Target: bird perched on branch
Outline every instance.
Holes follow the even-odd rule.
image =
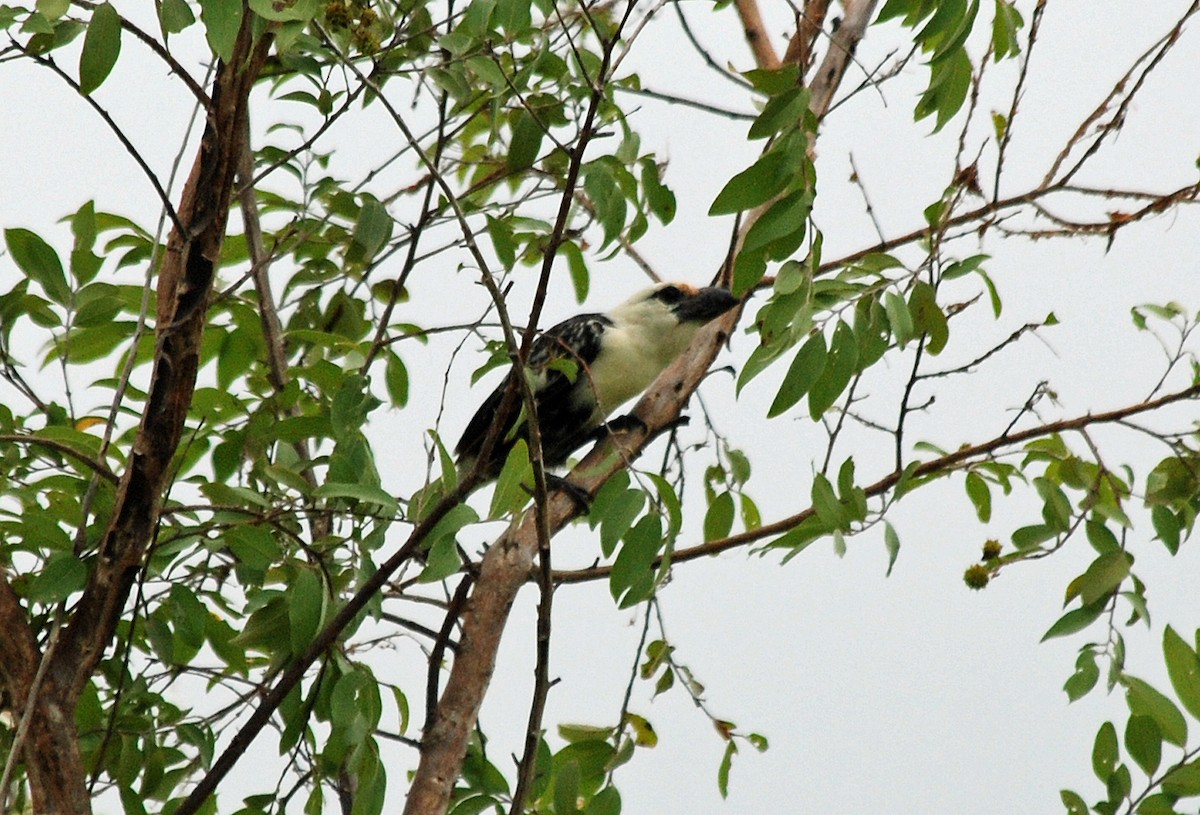
[[[641,291],[606,314],[588,313],[569,318],[541,334],[534,342],[527,363],[540,432],[544,465],[551,468],[563,464],[574,450],[590,440],[597,439],[599,429],[614,410],[643,391],[688,345],[701,326],[731,309],[739,302],[727,289],[714,287],[698,288],[682,283],[661,283]],[[473,415],[455,449],[460,473],[475,467],[513,375],[512,371]],[[515,441],[528,436],[528,419],[519,405],[507,417],[480,471],[489,478],[497,477]]]

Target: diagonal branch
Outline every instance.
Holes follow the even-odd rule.
[[[478,580],[463,614],[460,646],[431,726],[424,732],[421,760],[406,800],[405,815],[440,815],[445,812],[465,754],[467,740],[474,727],[495,666],[497,652],[513,601],[530,573],[539,547],[539,529],[557,533],[580,511],[576,501],[560,491],[489,547],[480,565]],[[626,467],[659,432],[671,426],[704,377],[735,326],[741,310],[737,309],[702,329],[689,349],[653,384],[633,410],[643,427],[605,439],[573,471],[569,480],[591,496],[616,472]],[[847,4],[847,18],[813,82],[814,112],[823,115],[864,31],[875,0]],[[748,229],[754,219],[751,215],[742,229]]]
[[[1040,425],[1017,432],[1005,433],[983,442],[965,446],[906,470],[896,470],[863,488],[866,498],[879,497],[896,487],[901,481],[939,476],[1030,441],[1065,432],[1080,431],[1095,425],[1121,423],[1135,416],[1146,414],[1175,403],[1200,399],[1200,384],[1138,404],[1099,413],[1089,413]],[[672,564],[710,556],[787,532],[815,515],[815,509],[810,508],[742,533],[673,551],[670,557]],[[554,572],[555,584],[576,583],[608,578],[613,567],[605,565],[583,569]],[[662,557],[656,559],[650,568],[656,569],[662,564]]]

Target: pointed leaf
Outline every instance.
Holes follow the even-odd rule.
[[[1168,625],[1164,633],[1163,647],[1166,664],[1173,688],[1185,710],[1195,718],[1200,719],[1200,660],[1193,648]]]
[[[121,24],[119,15],[111,3],[105,2],[95,8],[86,32],[80,59],[80,91],[85,94],[90,94],[100,86],[108,76],[120,53],[121,39]]]
[[[20,228],[5,229],[5,240],[13,260],[25,275],[39,284],[49,298],[60,305],[66,305],[70,298],[70,292],[62,264],[55,250],[39,236],[29,230]]]
[[[826,366],[827,353],[824,335],[818,331],[800,348],[793,360],[768,411],[768,417],[772,418],[788,410],[800,400],[820,377]]]

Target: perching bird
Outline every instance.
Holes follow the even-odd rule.
[[[544,464],[549,468],[563,464],[574,450],[596,436],[596,431],[614,410],[644,390],[686,348],[700,327],[735,306],[739,301],[726,289],[715,287],[698,288],[682,283],[661,283],[640,292],[607,314],[588,313],[569,318],[541,334],[535,341],[527,361],[538,419]],[[512,376],[512,371],[478,409],[455,447],[460,473],[473,469]],[[498,475],[516,439],[527,437],[527,423],[519,405],[509,415],[481,471],[489,479]]]

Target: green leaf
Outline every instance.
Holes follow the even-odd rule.
[[[1074,792],[1069,790],[1060,790],[1060,799],[1066,808],[1067,815],[1088,815],[1089,809],[1084,799]]]
[[[1039,477],[1034,479],[1034,486],[1044,503],[1042,513],[1047,525],[1062,534],[1070,529],[1072,518],[1071,504],[1059,485],[1048,478]]]
[[[730,214],[753,208],[770,200],[785,189],[795,177],[797,169],[793,158],[784,151],[773,150],[763,154],[748,168],[740,172],[728,181],[715,198],[708,212],[710,216]]]
[[[49,351],[47,358],[54,358],[60,353],[73,363],[89,362],[109,356],[121,343],[129,338],[134,329],[133,323],[126,321],[114,321],[104,324],[80,328],[71,332],[65,342]]]
[[[187,662],[204,644],[206,632],[206,622],[210,612],[189,588],[179,583],[174,583],[169,590],[169,602],[171,609],[171,620],[176,636],[175,652],[178,657],[181,653],[181,646],[190,650],[191,654],[179,662]]]
[[[85,35],[79,66],[81,92],[88,96],[101,85],[110,73],[120,53],[121,39],[121,23],[119,15],[111,3],[105,2],[95,8]]]
[[[1151,507],[1151,520],[1157,536],[1172,555],[1177,554],[1181,543],[1183,524],[1179,516],[1166,507],[1161,505]]]
[[[389,398],[395,407],[403,407],[407,404],[409,395],[409,380],[407,368],[399,355],[389,351],[387,357],[385,371],[385,383]]]
[[[527,486],[533,484],[533,466],[529,456],[528,447],[524,439],[518,439],[509,452],[502,470],[497,479],[488,515],[489,518],[500,518],[512,512],[518,511],[528,500]]]
[[[506,168],[511,172],[519,172],[532,167],[540,152],[545,130],[543,126],[529,111],[522,109],[517,115],[513,125],[511,142],[506,161]]]
[[[915,335],[915,329],[912,315],[906,302],[899,294],[890,290],[883,295],[883,304],[890,328],[900,347],[903,348]]]
[[[1085,530],[1088,541],[1099,554],[1111,553],[1120,551],[1120,543],[1112,531],[1101,521],[1094,519],[1088,519],[1085,524]]]
[[[624,227],[628,210],[628,201],[616,175],[626,172],[620,166],[614,167],[611,161],[606,161],[602,158],[588,164],[584,172],[584,188],[591,200],[604,234],[602,246],[607,246],[619,237]]]
[[[241,0],[199,0],[201,8],[201,20],[204,25],[208,42],[214,53],[224,61],[232,60],[233,50],[242,22],[243,7]]]
[[[1124,675],[1121,680],[1126,686],[1127,702],[1132,714],[1149,716],[1156,722],[1164,738],[1169,742],[1181,748],[1187,743],[1187,725],[1183,715],[1171,700],[1146,682],[1130,675]]]
[[[974,471],[969,471],[966,476],[965,486],[967,494],[975,509],[978,519],[985,524],[991,519],[991,497],[988,485],[984,478]]]
[[[969,57],[964,49],[958,48],[949,53],[945,58],[932,64],[930,84],[919,100],[914,111],[914,119],[918,121],[936,113],[935,133],[941,130],[955,115],[961,108],[966,99],[972,76],[972,66]]]
[[[884,521],[884,536],[885,546],[888,553],[888,564],[886,576],[890,577],[900,549],[900,541],[898,536],[890,522]]]
[[[554,810],[555,814],[571,815],[578,812],[577,802],[579,797],[580,771],[578,763],[574,761],[567,761],[557,768],[554,778]]]
[[[768,411],[768,418],[777,416],[794,406],[810,389],[818,380],[826,367],[827,353],[825,339],[822,333],[817,330],[799,350],[793,360]]]
[[[1021,527],[1014,531],[1011,538],[1015,547],[1022,550],[1028,550],[1046,541],[1054,539],[1057,535],[1056,529],[1043,524],[1038,524]]]
[[[623,544],[613,565],[610,577],[610,591],[619,608],[628,608],[648,598],[654,589],[654,575],[653,562],[665,543],[662,532],[662,518],[656,514],[645,515],[625,536]]]
[[[728,536],[732,528],[735,507],[732,494],[728,491],[724,491],[715,497],[708,507],[704,521],[704,537],[705,541],[717,540]]]
[[[775,96],[785,93],[790,89],[796,87],[800,80],[800,68],[794,64],[788,64],[776,69],[753,69],[743,73],[744,78],[751,83],[755,90],[768,96]]]
[[[642,160],[642,169],[641,180],[646,202],[651,212],[662,224],[667,225],[673,220],[677,211],[677,203],[676,198],[672,190],[661,181],[659,165],[651,158],[647,157]]]
[[[562,243],[559,250],[560,254],[566,257],[573,290],[577,303],[583,303],[589,294],[590,278],[588,267],[583,254],[579,247],[574,241],[567,240]]]
[[[1088,627],[1103,613],[1107,604],[1105,600],[1090,604],[1067,612],[1047,630],[1041,639],[1042,642],[1050,639],[1075,633]]]
[[[809,104],[809,90],[805,87],[792,87],[780,94],[771,97],[751,126],[747,136],[748,140],[756,140],[770,137],[801,123]]]
[[[497,0],[494,15],[494,23],[501,28],[504,33],[511,37],[515,37],[523,33],[531,26],[531,0]]]
[[[310,21],[316,16],[322,5],[318,0],[287,0],[283,3],[279,0],[249,0],[249,6],[254,13],[264,19],[279,22],[297,21],[304,22]]]
[[[488,810],[495,811],[500,805],[500,801],[489,795],[474,795],[461,799],[450,811],[450,815],[478,815]]]
[[[315,572],[309,569],[302,569],[289,584],[285,595],[287,606],[291,648],[293,654],[300,654],[305,650],[320,628],[325,598],[321,580]]]
[[[644,506],[645,494],[640,491],[627,488],[628,480],[620,481],[614,478],[610,480],[598,494],[588,515],[589,523],[600,525],[601,550],[605,557],[611,557],[616,548],[617,544],[630,528]]]
[[[852,328],[843,321],[839,320],[832,339],[830,352],[821,375],[809,390],[808,398],[810,417],[817,421],[830,408],[845,389],[856,371],[858,359],[858,344]]]
[[[997,62],[1009,56],[1015,56],[1020,53],[1020,46],[1017,38],[1017,34],[1024,24],[1023,18],[1011,0],[995,0],[995,11],[992,28],[992,36],[993,58]]]
[[[195,23],[195,17],[189,5],[187,0],[163,0],[158,5],[158,14],[161,27],[165,36],[171,34],[178,33]]]
[[[1164,633],[1163,648],[1167,670],[1174,690],[1185,710],[1195,718],[1200,719],[1200,660],[1193,648],[1168,625]]]
[[[971,273],[977,272],[983,263],[991,257],[985,254],[978,254],[960,261],[956,261],[949,265],[942,273],[942,280],[953,280]]]
[[[1073,702],[1084,696],[1093,689],[1098,680],[1100,672],[1096,662],[1095,652],[1087,647],[1077,659],[1075,673],[1064,683],[1064,689],[1068,696],[1069,701]]]
[[[383,512],[387,516],[395,515],[398,511],[399,507],[397,499],[385,490],[373,484],[365,483],[328,482],[318,487],[313,493],[316,497],[325,498],[338,498],[349,499],[381,507]]]
[[[347,253],[347,259],[356,263],[369,264],[391,237],[394,224],[384,205],[373,197],[367,197],[364,201],[353,230],[351,246]]]
[[[418,579],[422,583],[434,583],[439,582],[456,573],[462,565],[456,541],[453,535],[447,535],[434,541],[429,548],[426,557],[426,564]]]
[[[1131,559],[1128,553],[1121,551],[1103,553],[1091,563],[1086,571],[1070,584],[1067,591],[1067,603],[1076,596],[1080,597],[1083,605],[1087,606],[1106,599],[1114,592],[1130,573]]]
[[[87,579],[88,570],[86,564],[71,552],[57,552],[48,559],[42,569],[34,575],[28,586],[26,597],[31,602],[48,605],[60,602],[82,589]]]
[[[1098,731],[1095,739],[1092,754],[1092,765],[1095,775],[1102,781],[1106,781],[1115,769],[1119,759],[1119,746],[1115,726],[1110,722],[1105,722]]]
[[[39,284],[49,298],[60,305],[67,305],[70,299],[70,292],[62,264],[55,250],[37,235],[29,230],[20,228],[5,229],[6,245],[15,263],[27,277]]]
[[[721,761],[718,770],[717,782],[719,791],[723,799],[728,797],[728,784],[733,755],[738,752],[736,742],[729,738]]]
[[[946,317],[936,302],[936,294],[929,282],[917,281],[910,295],[909,306],[916,331],[927,334],[926,350],[933,355],[937,355],[946,346],[949,331]]]
[[[808,219],[811,213],[813,197],[810,187],[802,187],[774,201],[753,224],[747,233],[738,252],[745,254],[759,254],[763,259],[780,261],[789,258],[803,243]],[[743,294],[746,290],[734,285],[735,294]]]
[[[584,810],[585,815],[620,815],[622,803],[617,787],[608,786],[598,792],[587,805]]]
[[[1194,761],[1187,764],[1171,769],[1162,782],[1162,789],[1164,793],[1178,797],[1188,797],[1200,795],[1200,762]]]
[[[60,19],[66,14],[70,7],[70,0],[37,0],[35,7],[37,11],[47,19],[53,21]]]
[[[815,475],[811,491],[812,504],[824,527],[829,530],[847,529],[849,525],[849,519],[844,507],[840,503],[830,481],[821,473]]]
[[[1165,793],[1156,793],[1142,799],[1137,808],[1137,815],[1179,815],[1174,806],[1178,797]]]
[[[1140,715],[1132,715],[1127,722],[1124,739],[1126,748],[1133,759],[1147,775],[1154,775],[1160,763],[1162,748],[1162,736],[1157,724],[1151,717]]]
[[[429,555],[429,564],[421,577],[422,582],[434,582],[454,573],[457,569],[458,559],[455,542],[455,537],[460,529],[479,520],[478,514],[467,504],[459,504],[448,511],[435,525],[426,538]],[[445,555],[448,551],[453,556],[454,568],[443,574],[439,574],[439,569],[447,567],[451,559]],[[435,555],[443,558],[435,570],[434,565]]]
[[[514,236],[513,226],[509,219],[501,219],[487,216],[487,231],[493,245],[497,258],[505,269],[511,270],[515,264],[517,246]]]

